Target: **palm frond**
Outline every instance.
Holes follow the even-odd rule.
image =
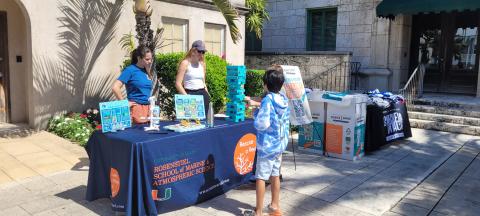
[[[246,24],[249,31],[257,33],[256,34],[257,38],[261,39],[262,35],[262,31],[264,22],[270,19],[270,18],[266,9],[266,1],[264,0],[246,0],[246,6],[251,9],[250,10],[250,11],[246,18]]]
[[[163,27],[161,28],[157,28],[156,33],[153,40],[153,44],[155,48],[155,50],[160,50],[160,49],[169,45],[171,44],[165,44],[164,45],[165,41],[163,38],[164,29]]]
[[[122,48],[123,49],[129,53],[131,53],[135,48],[136,47],[135,42],[135,37],[132,33],[132,32],[127,33],[129,34],[124,34],[121,38],[119,42]]]
[[[233,41],[236,44],[242,37],[239,29],[235,22],[239,19],[239,17],[238,13],[234,7],[231,4],[229,0],[212,0],[213,2],[223,15],[225,19],[230,30],[230,34]]]

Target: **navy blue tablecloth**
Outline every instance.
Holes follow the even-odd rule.
[[[186,207],[212,198],[248,181],[251,175],[252,159],[246,163],[240,156],[246,156],[241,152],[252,155],[255,151],[255,144],[251,140],[255,133],[252,120],[237,123],[215,120],[216,127],[197,131],[182,133],[169,132],[168,134],[151,134],[143,131],[143,126],[138,126],[114,133],[102,133],[98,131],[93,134],[88,142],[86,149],[90,159],[89,173],[86,199],[90,201],[100,198],[111,198],[113,211],[125,212],[129,215],[155,215]],[[171,124],[163,122],[162,125]]]

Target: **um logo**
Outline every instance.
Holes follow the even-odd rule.
[[[165,201],[170,199],[172,195],[172,191],[171,188],[166,188],[165,190],[164,197],[159,197],[158,190],[152,190],[152,196],[154,201]]]

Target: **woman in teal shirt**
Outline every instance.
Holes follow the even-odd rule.
[[[112,90],[115,96],[119,100],[124,100],[121,88],[124,84],[126,86],[127,96],[130,105],[131,115],[133,123],[139,124],[148,122],[149,110],[149,97],[151,96],[152,84],[152,70],[151,72],[153,54],[149,48],[145,46],[140,46],[132,52],[131,65],[127,66],[122,72],[119,78],[113,83]]]

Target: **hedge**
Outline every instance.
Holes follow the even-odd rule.
[[[162,87],[159,93],[160,105],[163,115],[171,119],[175,118],[173,95],[177,93],[175,86],[175,80],[179,62],[183,59],[185,53],[169,53],[167,54],[160,54],[156,55],[156,68]],[[206,79],[207,85],[216,114],[224,110],[227,99],[226,68],[227,62],[216,55],[212,55],[207,53],[205,57],[207,68],[207,75]],[[265,71],[263,70],[247,70],[247,78],[245,86],[247,96],[262,96],[263,90],[263,83],[262,78]],[[125,60],[123,67],[130,65],[130,60]]]
[[[175,80],[179,62],[183,59],[186,53],[169,53],[167,54],[160,54],[156,55],[156,68],[162,87],[159,93],[159,97],[160,105],[163,115],[171,119],[175,118],[173,95],[178,93],[175,86]],[[226,61],[215,55],[210,54],[206,54],[205,59],[207,67],[207,73],[206,82],[214,108],[214,112],[218,112],[223,109],[226,103],[227,86],[226,83],[226,68],[227,64]],[[123,68],[130,64],[130,60],[126,60],[124,63]]]
[[[265,72],[265,70],[255,70],[249,69],[251,70],[247,70],[246,83],[244,87],[245,87],[245,94],[249,96],[255,97],[259,97],[262,96],[264,90],[263,87],[263,76]]]

